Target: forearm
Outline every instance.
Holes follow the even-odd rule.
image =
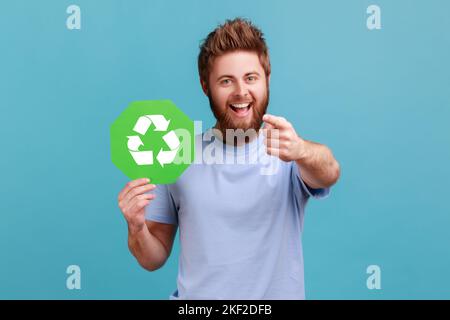
[[[296,162],[300,170],[301,176],[304,182],[311,188],[324,188],[329,187],[334,184],[338,180],[340,173],[340,168],[339,164],[334,157],[331,151],[327,146],[309,141],[303,140],[302,152]]]
[[[130,251],[137,260],[142,267],[150,271],[153,271],[158,269],[164,264],[167,259],[168,255],[167,251],[163,245],[157,237],[153,236],[145,225],[140,231],[133,231],[129,229],[128,234],[128,244]]]

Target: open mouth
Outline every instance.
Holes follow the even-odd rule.
[[[252,102],[246,102],[248,103],[230,104],[229,106],[238,117],[244,117],[248,115],[253,104]]]

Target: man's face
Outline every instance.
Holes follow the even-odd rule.
[[[246,130],[251,128],[257,130],[261,127],[262,121],[262,116],[265,114],[269,100],[269,82],[270,76],[266,79],[264,70],[259,60],[258,56],[255,52],[241,51],[234,51],[215,58],[213,64],[209,77],[209,87],[202,83],[203,88],[209,99],[211,108],[217,120],[217,128],[224,133],[226,129],[241,129]]]

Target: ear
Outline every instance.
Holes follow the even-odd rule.
[[[270,73],[267,77],[267,85],[270,86],[270,78],[271,74]]]
[[[203,91],[205,95],[209,96],[208,95],[208,87],[206,82],[201,79],[200,78],[200,83]]]

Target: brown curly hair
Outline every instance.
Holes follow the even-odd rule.
[[[209,75],[214,58],[222,55],[226,53],[238,50],[252,51],[258,54],[260,62],[265,72],[266,77],[270,76],[271,69],[268,48],[265,41],[264,36],[260,29],[252,24],[249,20],[241,18],[236,18],[232,20],[227,20],[208,35],[203,41],[200,46],[200,52],[198,56],[198,68],[200,79],[207,84]]]

